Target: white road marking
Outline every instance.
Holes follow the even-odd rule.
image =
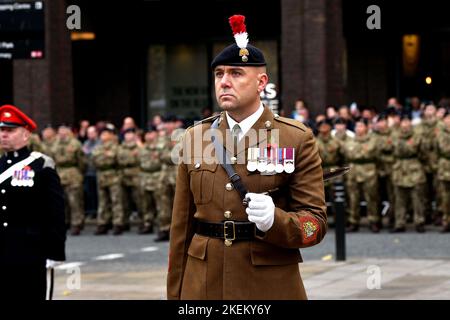
[[[69,263],[64,263],[56,267],[55,266],[55,270],[66,270],[76,268],[81,266],[85,264],[86,263],[80,262],[67,262]]]
[[[157,251],[160,249],[157,247],[152,246],[150,247],[146,247],[141,249],[142,252],[152,252]]]
[[[119,253],[112,253],[114,254],[110,254],[99,256],[92,259],[94,260],[101,261],[108,260],[112,260],[122,258],[126,255]]]

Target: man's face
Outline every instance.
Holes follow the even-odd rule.
[[[125,142],[129,143],[137,141],[136,140],[136,134],[133,132],[127,132],[126,134],[125,132],[124,138]]]
[[[100,136],[100,140],[104,143],[108,142],[113,140],[114,135],[109,131],[106,131],[106,130],[102,132]]]
[[[436,114],[436,107],[433,105],[427,105],[424,111],[424,114],[425,118],[430,119],[434,118]]]
[[[256,103],[259,99],[260,92],[265,88],[268,78],[264,67],[250,67],[228,66],[217,66],[214,71],[215,87],[216,97],[218,104],[223,110],[230,111],[241,110]]]
[[[355,134],[358,136],[362,136],[366,134],[367,132],[367,126],[362,122],[357,122],[355,126]]]
[[[381,132],[385,131],[386,129],[387,131],[388,125],[386,120],[379,120],[376,124],[376,129]]]
[[[328,136],[330,134],[331,130],[331,126],[328,124],[324,124],[320,125],[319,129],[319,133],[324,136]]]
[[[42,137],[44,141],[51,141],[56,135],[55,130],[52,128],[47,128],[42,131]]]
[[[87,130],[87,136],[89,140],[96,140],[98,136],[97,131],[97,130],[94,126],[90,126]]]
[[[443,121],[447,128],[450,128],[450,114],[446,115],[444,119],[443,120]]]
[[[155,141],[156,137],[157,139],[158,133],[157,131],[149,131],[151,132],[147,132],[144,137],[145,142],[148,143]]]
[[[68,139],[71,135],[71,132],[69,128],[65,127],[62,127],[58,128],[58,136],[59,138],[64,140]]]
[[[405,118],[401,120],[400,125],[402,131],[405,132],[409,131],[412,127],[411,121],[407,118]]]
[[[336,125],[335,123],[335,130],[340,133],[345,133],[346,131],[346,124],[341,123],[337,123]]]
[[[0,129],[0,144],[3,150],[8,151],[12,151],[20,149],[28,144],[30,137],[31,133],[26,129],[22,127],[18,127],[12,128],[4,127]]]
[[[129,117],[127,117],[124,119],[123,126],[124,129],[133,128],[135,127],[135,124],[133,118]]]

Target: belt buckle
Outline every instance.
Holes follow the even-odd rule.
[[[224,224],[224,242],[226,246],[230,246],[232,245],[232,241],[236,239],[235,225],[234,221],[225,221]],[[233,232],[232,235],[232,237],[228,238],[227,233],[227,228],[231,227],[226,224],[231,224]]]

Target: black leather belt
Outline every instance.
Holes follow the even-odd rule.
[[[228,240],[232,241],[239,240],[251,240],[255,238],[255,236],[263,237],[265,233],[256,228],[255,224],[251,222],[238,221],[234,221],[230,220],[216,223],[217,222],[209,222],[198,220],[196,220],[196,233],[204,236]]]

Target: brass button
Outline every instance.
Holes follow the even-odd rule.
[[[224,244],[228,247],[230,247],[232,245],[232,241],[227,239],[224,241]]]
[[[228,183],[225,185],[225,189],[228,191],[232,191],[234,188],[233,184],[232,183]]]
[[[233,157],[230,158],[232,164],[236,164],[237,162],[237,158],[233,156]]]
[[[232,213],[230,211],[226,211],[224,212],[224,216],[226,219],[230,219],[232,217]]]
[[[194,165],[195,169],[199,169],[201,165],[200,163],[197,163]]]
[[[272,125],[270,121],[266,121],[265,124],[265,126],[267,129],[271,127],[271,125]]]

